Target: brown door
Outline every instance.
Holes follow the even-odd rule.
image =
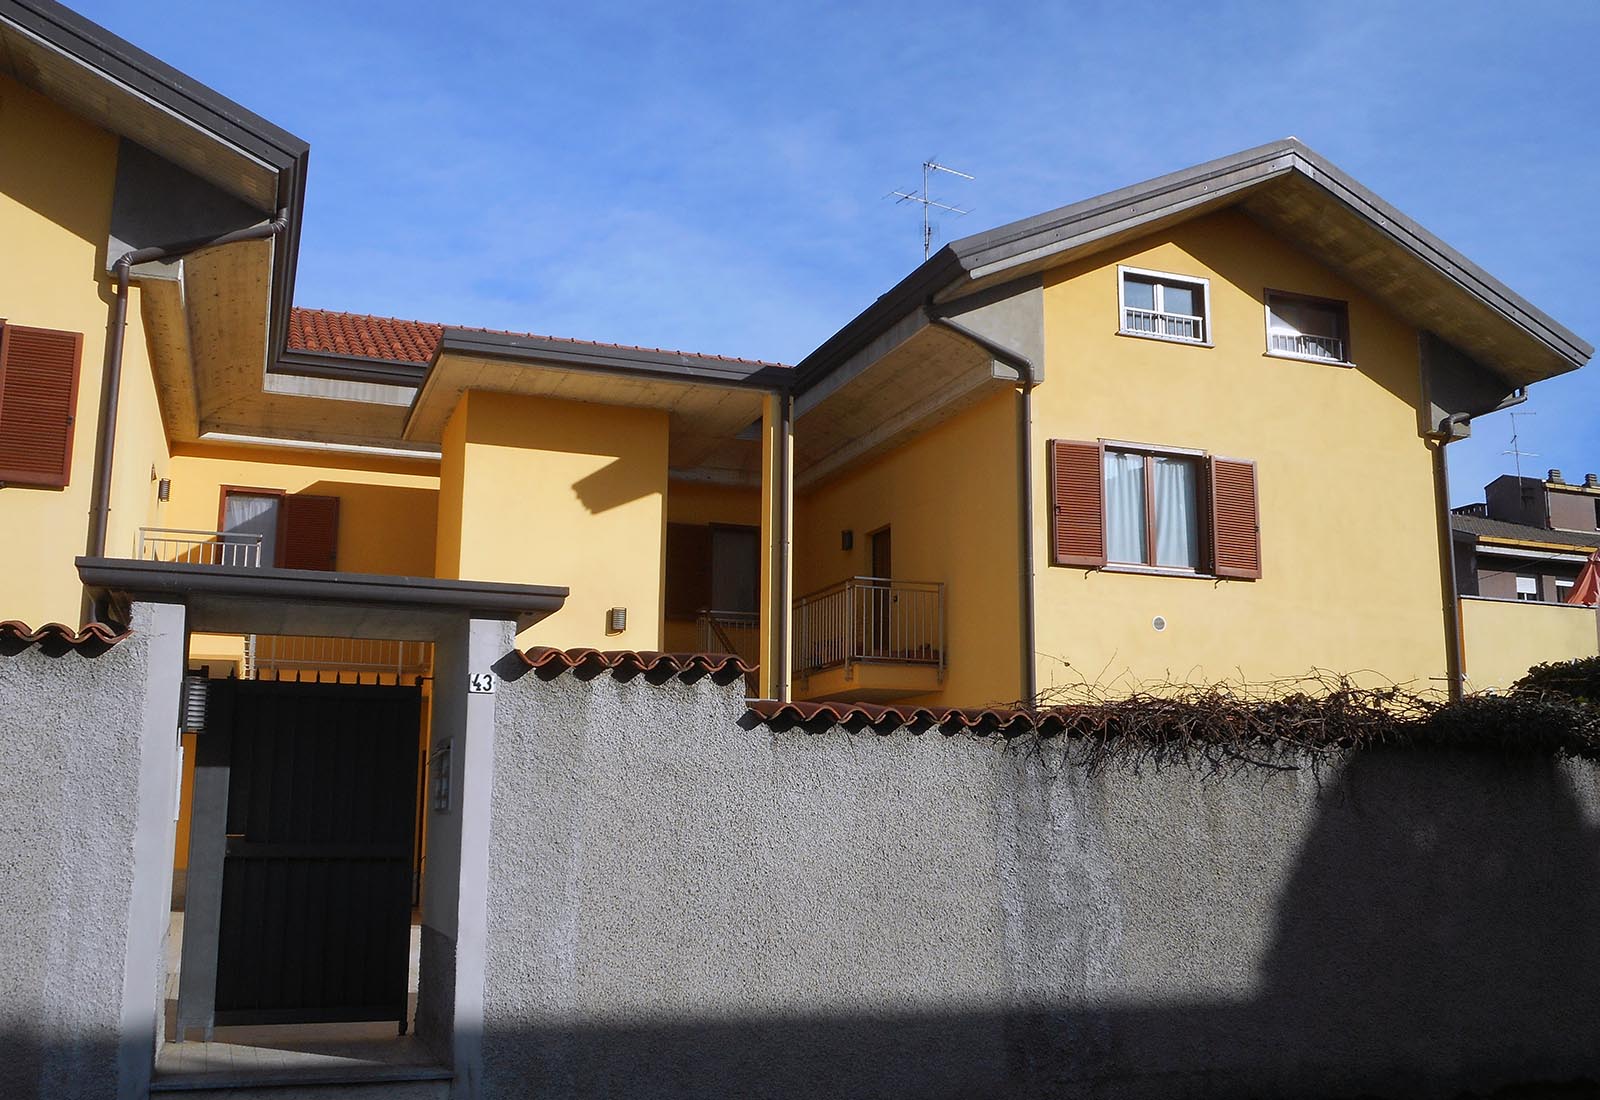
[[[892,576],[891,553],[891,529],[886,527],[871,534],[871,575],[876,578],[887,580]]]

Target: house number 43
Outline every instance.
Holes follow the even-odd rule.
[[[495,678],[492,672],[482,672],[469,675],[469,692],[477,694],[491,694],[495,692]]]

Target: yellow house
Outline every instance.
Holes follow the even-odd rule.
[[[0,528],[7,532],[0,614],[32,622],[116,615],[83,587],[75,559],[134,559],[266,576],[280,570],[564,586],[565,607],[521,634],[522,646],[738,651],[762,669],[756,691],[777,697],[975,706],[1029,700],[1085,684],[1112,691],[1177,682],[1268,682],[1324,670],[1447,689],[1471,674],[1451,568],[1444,457],[1472,419],[1522,399],[1528,385],[1583,365],[1593,349],[1298,141],[1285,139],[957,241],[938,252],[795,366],[293,307],[307,144],[52,4],[0,10],[0,148],[0,213],[9,260],[0,270]],[[333,639],[195,634],[189,660],[212,675],[428,675],[427,654]],[[1375,571],[1350,545],[1357,524],[1386,531],[1386,567]]]
[[[405,861],[427,922],[425,852],[471,852],[470,808],[451,802],[451,769],[482,768],[470,695],[493,692],[499,670],[465,665],[519,624],[518,648],[736,653],[757,669],[750,690],[767,698],[952,707],[1031,703],[1085,688],[1112,693],[1179,683],[1266,683],[1326,673],[1444,692],[1512,680],[1525,661],[1593,651],[1594,634],[1574,614],[1457,598],[1446,459],[1473,419],[1524,400],[1529,385],[1584,365],[1592,348],[1294,138],[1281,140],[950,243],[795,365],[295,307],[294,286],[309,155],[306,143],[49,0],[0,1],[0,620],[122,624],[116,586],[92,578],[128,572],[187,612],[224,589],[234,614],[184,618],[186,667],[233,696],[287,680],[414,692],[424,731],[389,797],[419,810]],[[216,894],[227,788],[196,781],[197,735],[183,733],[175,868],[190,867],[190,818]],[[461,613],[494,603],[504,634],[426,620],[435,595]],[[454,936],[448,872],[430,906]],[[1384,531],[1382,567],[1361,555],[1361,531]],[[280,611],[337,603],[343,618]],[[416,709],[397,720],[416,737]]]

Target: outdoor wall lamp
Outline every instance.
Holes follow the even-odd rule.
[[[841,550],[845,551],[849,551],[853,549],[853,530],[849,529],[841,530]]]
[[[606,633],[611,634],[619,634],[626,630],[627,622],[627,609],[623,607],[613,607],[608,610],[606,621]]]
[[[159,502],[168,502],[170,499],[171,485],[171,479],[163,477],[159,479],[157,497]]]

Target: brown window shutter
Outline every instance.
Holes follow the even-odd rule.
[[[1212,565],[1216,576],[1243,579],[1256,579],[1262,576],[1261,565],[1256,467],[1254,462],[1212,457],[1209,464],[1211,503]]]
[[[82,345],[81,333],[32,328],[0,324],[0,483],[64,488],[69,482]]]
[[[285,495],[280,502],[277,565],[282,568],[333,571],[337,566],[337,544],[339,497],[301,495]]]
[[[1106,565],[1104,498],[1103,446],[1099,443],[1051,440],[1049,444],[1049,476],[1052,513],[1051,526],[1053,563],[1059,565],[1098,567]]]
[[[665,609],[668,618],[694,618],[710,607],[712,592],[712,528],[707,525],[668,523],[665,553]]]

